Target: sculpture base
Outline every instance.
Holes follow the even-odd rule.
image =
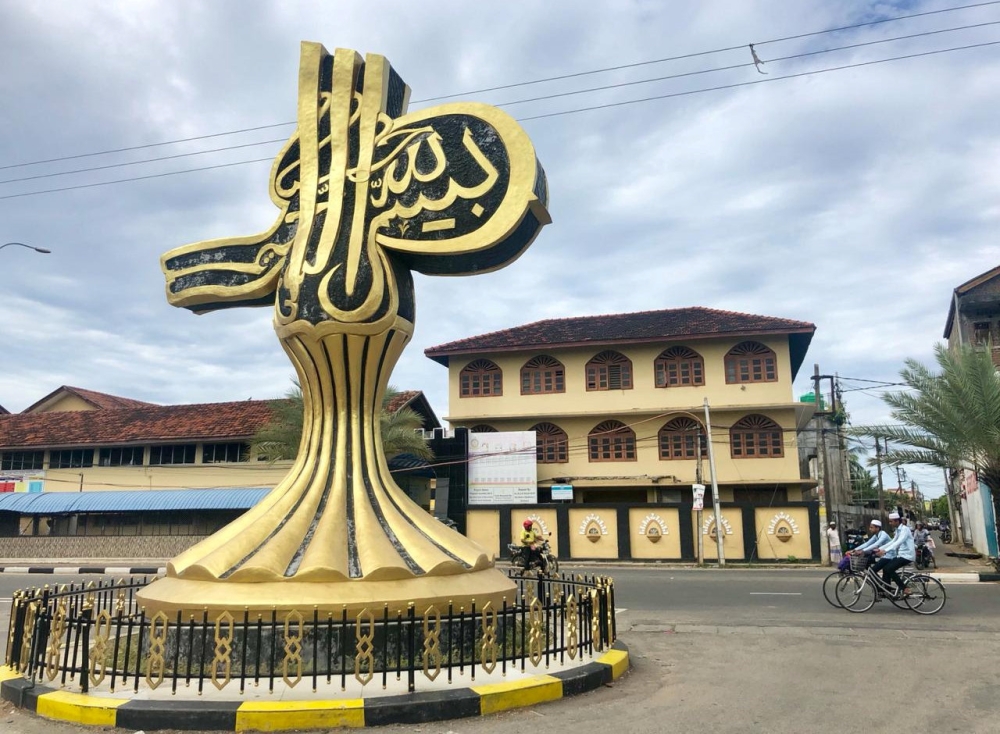
[[[377,612],[388,606],[390,613],[405,612],[411,602],[420,615],[432,604],[444,613],[450,604],[457,613],[460,606],[470,610],[473,600],[480,611],[490,601],[496,610],[502,609],[504,601],[513,606],[517,599],[517,585],[498,569],[492,568],[463,574],[418,577],[382,581],[312,582],[291,580],[278,582],[244,583],[197,580],[169,577],[158,579],[137,594],[138,603],[149,618],[162,611],[172,620],[180,613],[184,620],[193,615],[198,619],[206,610],[211,620],[226,612],[240,618],[246,610],[253,618],[258,614],[269,616],[274,609],[280,619],[293,610],[311,615],[314,607],[324,614],[330,612],[340,615],[344,609],[352,616],[365,609]]]

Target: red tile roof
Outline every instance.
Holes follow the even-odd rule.
[[[386,406],[387,412],[394,413],[404,407],[422,393],[419,391],[411,390],[409,391],[399,391]]]
[[[542,320],[521,326],[458,340],[426,349],[424,355],[447,366],[450,356],[489,352],[520,351],[542,347],[567,347],[591,344],[631,343],[726,336],[780,334],[806,334],[809,339],[817,327],[808,322],[699,307],[688,307],[654,311]]]
[[[129,398],[121,397],[85,389],[68,386],[61,386],[25,409],[22,413],[30,413],[37,408],[48,402],[53,402],[57,398],[64,394],[74,395],[99,410],[106,410],[154,406],[154,404]]]
[[[138,407],[104,410],[0,415],[0,447],[7,449],[135,444],[154,442],[193,442],[203,440],[248,440],[271,418],[270,401],[241,401],[225,403]]]

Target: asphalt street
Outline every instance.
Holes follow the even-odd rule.
[[[1000,654],[1000,585],[985,583],[947,585],[948,603],[939,615],[922,616],[881,603],[865,614],[853,614],[827,604],[819,586],[827,571],[819,569],[728,570],[657,567],[605,567],[600,572],[615,578],[619,635],[630,647],[633,670],[614,685],[577,697],[491,716],[384,729],[459,734],[496,734],[525,729],[571,732],[613,728],[630,732],[748,732],[803,731],[841,734],[847,729],[862,728],[867,732],[891,732],[915,728],[937,732],[1000,732],[1000,675],[995,664]],[[41,720],[5,706],[0,715],[0,729],[11,734],[76,734],[76,727]],[[37,576],[0,576],[0,597],[8,598],[14,589],[43,581]],[[65,583],[72,579],[52,576],[43,582]],[[6,609],[0,622],[6,630]]]

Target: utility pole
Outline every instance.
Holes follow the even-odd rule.
[[[708,398],[706,397],[703,402],[705,416],[706,436],[708,443],[709,462],[713,495],[717,548],[718,563],[720,567],[725,567],[725,557],[723,544],[724,540],[724,527],[722,523],[722,518],[713,445],[712,439],[710,415]],[[702,529],[699,528],[699,536]]]
[[[879,514],[881,518],[885,516],[885,505],[883,479],[881,457],[881,449],[878,435],[875,438],[876,460],[877,470],[878,492]]]
[[[819,473],[821,478],[820,485],[822,489],[824,502],[822,509],[824,514],[820,519],[821,532],[825,532],[829,522],[833,518],[829,477],[825,435],[826,432],[820,417],[818,421],[817,444],[817,458],[820,465]],[[822,378],[818,364],[814,364],[814,374],[812,379],[814,383],[814,395],[816,406],[816,415],[821,416],[821,401],[820,382]],[[826,550],[820,554],[824,563],[829,559],[828,543],[820,546]]]
[[[704,565],[704,540],[702,532],[703,510],[699,508],[696,512],[697,559],[697,563],[700,568]],[[699,485],[703,485],[703,468],[702,451],[704,447],[702,443],[703,439],[699,432],[697,445],[696,482]]]

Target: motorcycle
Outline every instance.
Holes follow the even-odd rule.
[[[929,568],[932,563],[936,566],[936,562],[933,557],[931,550],[926,544],[921,544],[916,547],[916,552],[915,565],[917,569],[924,569]]]
[[[544,538],[541,543],[538,555],[529,560],[530,555],[528,547],[512,543],[507,545],[511,555],[511,564],[526,573],[536,569],[541,574],[553,574],[558,572],[558,560],[551,550],[550,542]]]
[[[942,542],[948,544],[952,543],[952,534],[950,528],[945,528],[940,531],[941,537]]]

